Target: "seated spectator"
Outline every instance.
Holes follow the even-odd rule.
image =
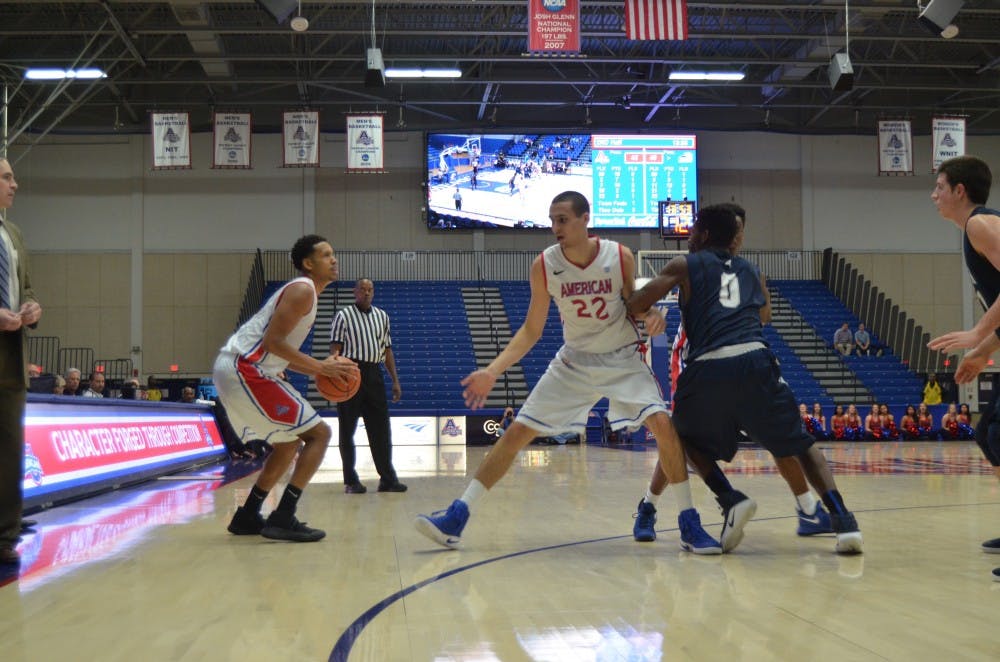
[[[104,374],[100,372],[93,372],[90,376],[87,389],[83,392],[82,396],[86,398],[104,398],[105,380]]]
[[[47,373],[43,373],[43,369],[39,366],[29,362],[28,367],[29,385],[27,392],[41,394],[52,394],[55,386],[55,376]]]
[[[869,333],[865,328],[864,323],[859,323],[858,328],[854,335],[854,345],[855,353],[859,356],[869,356],[871,349],[871,337]]]
[[[70,368],[66,370],[65,377],[66,386],[63,395],[76,396],[80,394],[81,372],[78,368]]]
[[[846,321],[835,333],[833,339],[833,347],[844,356],[850,355],[854,345],[854,338],[849,328],[849,325]]]
[[[935,373],[929,373],[928,377],[923,389],[923,403],[929,405],[937,405],[942,403],[942,393],[941,386],[937,381]]]
[[[974,429],[971,425],[971,413],[968,404],[960,404],[958,414],[959,435],[960,439],[967,440],[975,439],[975,433]]]
[[[66,381],[64,377],[57,374],[55,376],[53,388],[52,394],[56,395],[64,395],[65,390],[66,386]]]
[[[29,379],[33,378],[42,377],[42,371],[41,367],[33,363],[29,363],[27,368],[28,374]]]
[[[920,439],[931,439],[936,437],[934,427],[933,416],[930,412],[927,404],[921,403],[917,409],[917,426]]]
[[[149,375],[147,382],[146,400],[151,401],[162,401],[162,393],[158,386],[158,383],[154,375]]]
[[[876,440],[881,440],[883,437],[883,432],[881,422],[880,409],[878,403],[873,403],[869,413],[865,419],[865,432],[864,439],[869,441]]]
[[[197,392],[193,386],[186,386],[182,389],[180,402],[191,404],[200,404],[215,405],[213,401],[204,399],[197,397]]]
[[[843,406],[841,405],[836,405],[835,409],[830,421],[830,438],[834,440],[842,440],[845,438],[846,424],[846,418]]]
[[[912,405],[907,405],[903,416],[900,421],[900,428],[903,440],[916,440],[920,439],[920,434],[917,423],[917,415],[916,408]]]
[[[121,399],[141,399],[141,393],[139,387],[139,381],[134,377],[123,382],[120,394]]]
[[[848,407],[845,417],[845,427],[844,436],[845,440],[860,440],[864,438],[864,433],[861,418],[855,405],[851,404]]]
[[[883,403],[879,407],[879,412],[880,424],[882,431],[882,438],[886,440],[896,440],[900,437],[898,431],[894,417],[889,411],[887,404]]]

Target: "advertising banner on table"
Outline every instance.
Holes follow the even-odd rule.
[[[252,117],[250,113],[215,113],[213,120],[213,168],[228,169],[252,169]]]
[[[112,484],[126,483],[152,468],[220,454],[225,450],[211,410],[207,408],[175,408],[111,404],[101,407],[72,404],[65,405],[29,402],[25,416],[25,459],[23,488],[26,501],[48,497],[62,491],[76,491],[89,485],[108,481]]]
[[[912,129],[910,120],[885,120],[878,122],[878,140],[879,174],[913,174]]]
[[[943,161],[965,154],[966,134],[966,119],[961,117],[933,117],[932,122],[932,173],[936,172]]]
[[[346,123],[347,172],[384,172],[384,165],[383,118],[382,114],[367,114],[363,115],[347,115]]]
[[[533,53],[550,54],[576,54],[580,52],[580,21],[579,0],[528,0],[528,50]]]
[[[318,111],[294,111],[283,113],[283,167],[318,167],[320,162],[319,145],[319,134],[320,128]]]
[[[153,169],[183,169],[191,167],[190,137],[190,123],[189,114],[184,112],[162,113],[153,112],[151,116],[151,131],[153,147]]]

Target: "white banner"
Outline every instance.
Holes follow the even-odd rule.
[[[159,113],[153,112],[151,116],[151,129],[153,145],[153,169],[178,169],[191,167],[190,137],[190,125],[189,114],[181,112],[173,113]]]
[[[346,119],[347,172],[383,172],[383,116],[379,114],[367,114],[365,115],[348,115]]]
[[[912,135],[911,122],[907,120],[887,120],[878,122],[879,174],[913,174],[912,143]]]
[[[251,169],[252,165],[252,118],[250,113],[215,113],[213,120],[213,168]]]
[[[965,154],[966,122],[965,118],[951,117],[933,117],[932,122],[932,173],[936,172],[943,161]]]
[[[294,111],[283,113],[283,136],[284,140],[283,163],[284,167],[319,167],[319,134],[320,128],[318,111]]]

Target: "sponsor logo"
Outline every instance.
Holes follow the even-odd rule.
[[[441,435],[457,437],[462,435],[462,428],[456,424],[453,419],[449,418],[441,430]]]
[[[24,451],[24,479],[31,481],[34,486],[40,486],[43,481],[44,473],[39,458],[33,452],[31,445],[26,443]]]

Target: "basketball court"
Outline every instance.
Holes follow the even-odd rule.
[[[997,660],[1000,653],[996,622],[1000,585],[990,579],[1000,557],[979,551],[982,540],[1000,536],[1000,486],[972,442],[823,444],[848,505],[856,512],[866,540],[864,556],[842,557],[833,553],[833,537],[797,538],[792,497],[763,451],[743,449],[731,469],[733,484],[758,500],[759,510],[734,554],[701,558],[679,551],[675,506],[661,497],[657,541],[640,544],[631,540],[632,515],[657,457],[651,447],[530,446],[472,515],[461,551],[440,549],[413,530],[413,516],[445,507],[460,494],[488,448],[430,446],[396,461],[409,493],[345,495],[337,467],[324,469],[302,499],[300,518],[329,532],[319,544],[293,544],[230,536],[224,528],[254,481],[251,465],[214,467],[38,512],[38,532],[22,541],[22,577],[0,587],[0,634],[4,660],[537,660]],[[696,479],[692,489],[708,532],[718,536],[721,519],[705,487]],[[361,478],[373,488],[376,474],[366,465]],[[263,510],[275,507],[280,484]]]

